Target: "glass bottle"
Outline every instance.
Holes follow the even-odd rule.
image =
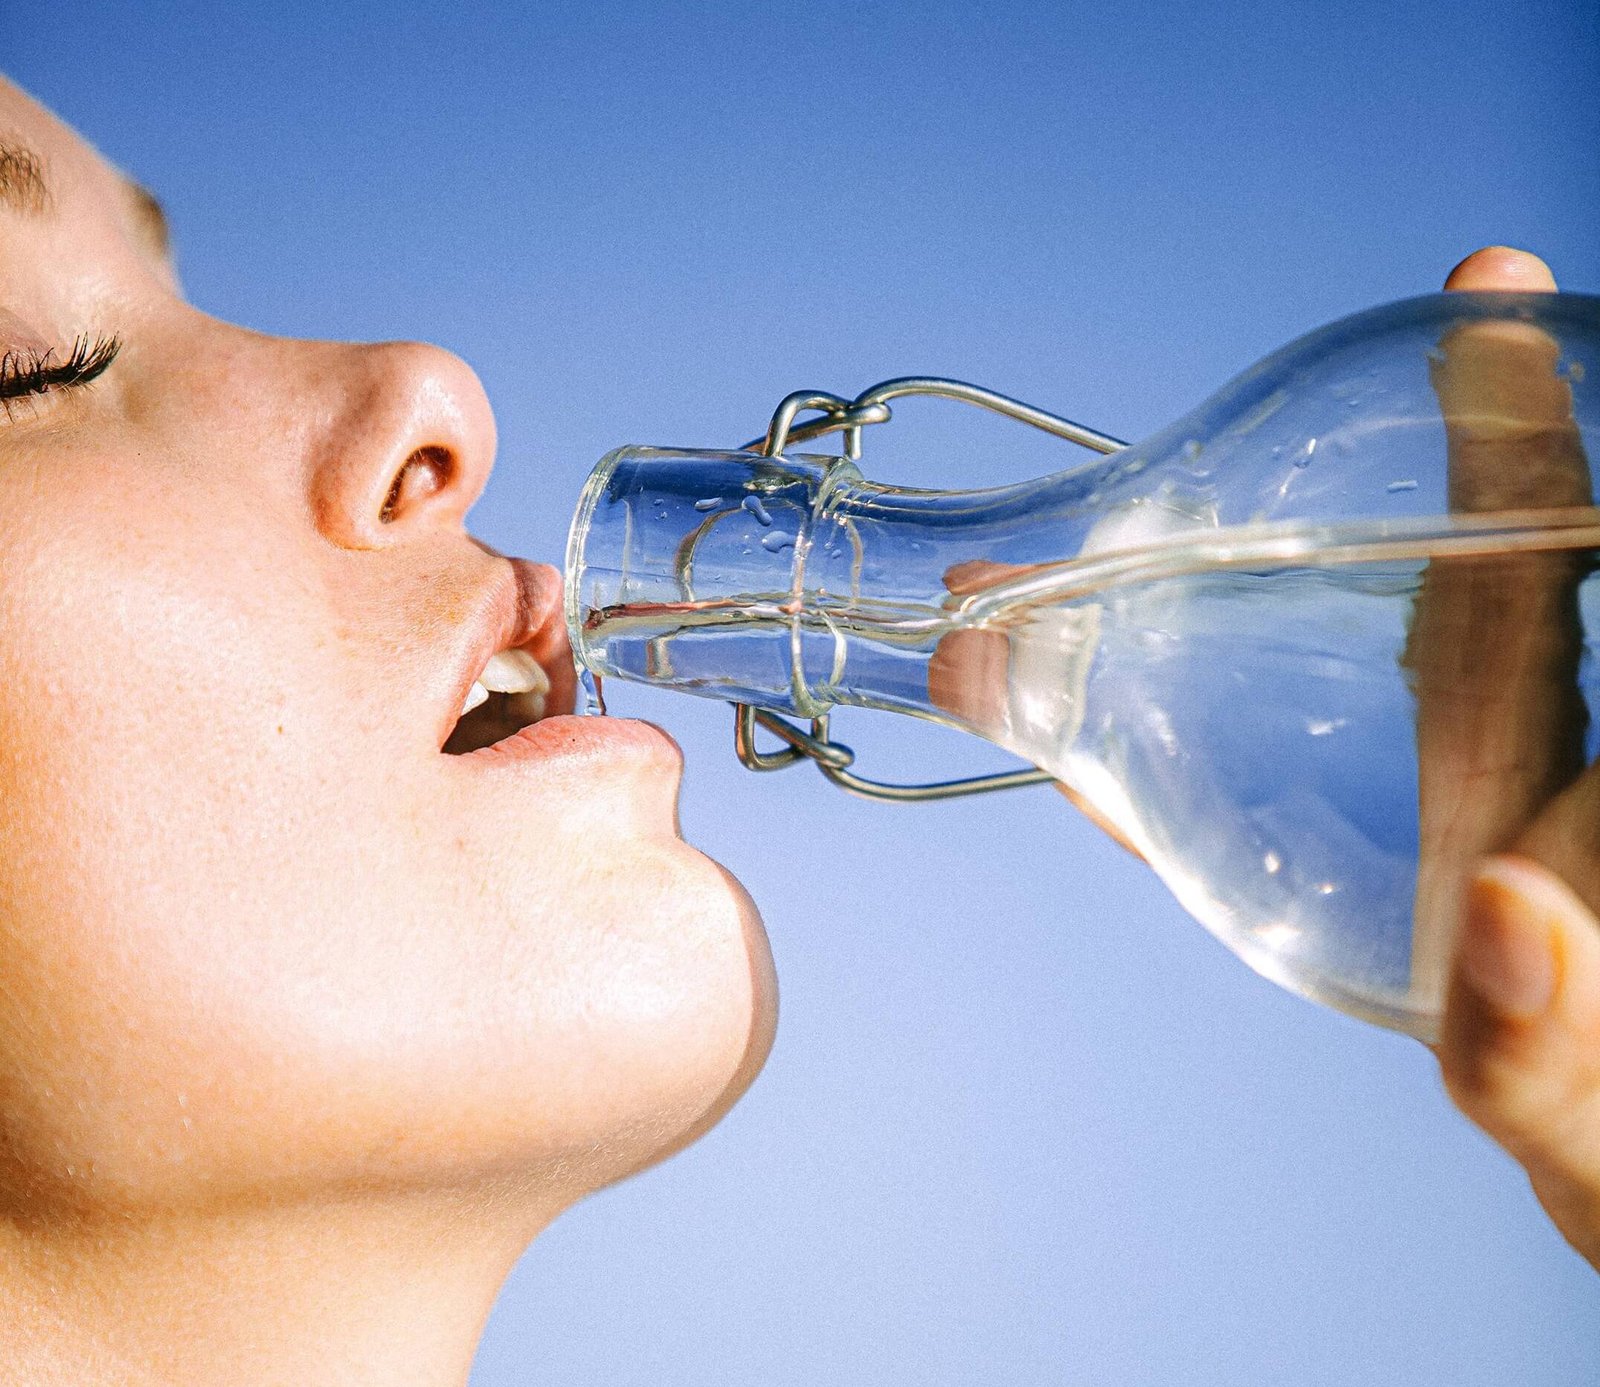
[[[784,438],[843,427],[854,454],[862,426],[886,418],[889,398],[943,382],[893,383],[852,401],[796,396],[760,450],[691,451],[625,446],[603,459],[585,486],[568,545],[567,598],[573,650],[588,671],[811,719],[840,704],[914,714],[988,738],[1063,782],[1160,874],[1182,904],[1247,963],[1288,988],[1353,1015],[1428,1039],[1434,1034],[1464,876],[1481,853],[1510,847],[1527,822],[1595,760],[1600,527],[1587,461],[1599,428],[1600,297],[1449,293],[1389,304],[1323,327],[1262,361],[1168,429],[1098,460],[1016,486],[970,491],[911,489],[866,481],[855,459],[789,451]],[[1110,449],[1113,441],[970,387],[951,386],[1080,440]],[[788,738],[830,770],[827,738]],[[791,430],[796,405],[810,402],[829,417]]]

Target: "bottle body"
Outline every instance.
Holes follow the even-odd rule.
[[[1426,1037],[1436,1021],[1468,848],[1450,768],[1494,749],[1495,717],[1472,718],[1501,685],[1537,692],[1503,711],[1536,745],[1538,795],[1557,792],[1592,760],[1599,595],[1588,557],[1600,542],[1582,444],[1594,414],[1572,394],[1600,334],[1595,300],[1536,305],[1540,333],[1559,332],[1571,458],[1540,471],[1542,490],[1470,508],[1437,378],[1452,334],[1506,319],[1502,302],[1417,300],[1339,323],[1264,363],[1168,431],[1098,462],[1018,486],[975,492],[933,492],[873,485],[845,459],[619,450],[591,478],[569,552],[569,613],[578,657],[594,671],[810,716],[844,704],[916,713],[987,737],[1072,785],[1136,846],[1189,910],[1261,973],[1351,1014]]]

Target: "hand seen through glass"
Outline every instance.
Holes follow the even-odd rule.
[[[1459,561],[1432,565],[1419,602],[1407,659],[1416,681],[1424,864],[1419,874],[1418,908],[1461,911],[1438,1054],[1447,1088],[1459,1106],[1525,1166],[1539,1201],[1574,1248],[1600,1268],[1600,918],[1600,767],[1583,768],[1584,709],[1575,684],[1582,637],[1576,606],[1579,561],[1563,555],[1520,561],[1514,590],[1492,588],[1493,569]],[[1434,381],[1449,430],[1452,506],[1466,510],[1591,504],[1591,481],[1552,341],[1537,331],[1502,326],[1448,340]],[[1549,291],[1556,285],[1544,262],[1522,252],[1496,247],[1477,252],[1451,272],[1447,289]],[[1473,640],[1456,646],[1453,695],[1442,687],[1451,654],[1432,638],[1464,620],[1470,606]],[[1460,901],[1448,884],[1464,881]]]
[[[1543,1206],[1576,1250],[1600,1268],[1600,918],[1600,766],[1584,769],[1586,711],[1577,680],[1583,637],[1576,595],[1591,556],[1558,553],[1433,560],[1423,578],[1402,663],[1417,699],[1420,841],[1412,963],[1414,985],[1443,987],[1447,1003],[1437,1052],[1448,1091],[1459,1107],[1522,1163]],[[1432,380],[1447,427],[1450,509],[1477,512],[1591,505],[1592,483],[1554,341],[1532,325],[1480,322],[1442,340]],[[929,665],[930,698],[981,731],[1004,727],[1009,642],[1001,630],[966,630],[945,638]],[[1471,255],[1448,276],[1447,290],[1553,292],[1554,278],[1537,256],[1493,246]],[[1021,570],[975,561],[950,570],[945,581],[955,597],[995,585]],[[1075,791],[1061,787],[1074,804],[1131,851],[1126,839]]]

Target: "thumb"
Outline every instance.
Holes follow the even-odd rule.
[[[1494,245],[1475,251],[1453,268],[1443,286],[1449,291],[1506,291],[1549,292],[1557,289],[1553,273],[1544,261],[1532,253],[1508,246]]]
[[[1600,1268],[1600,921],[1559,878],[1528,858],[1494,857],[1483,863],[1469,887],[1438,1050],[1447,1089],[1460,1108],[1525,1166],[1540,1202],[1575,1249]]]

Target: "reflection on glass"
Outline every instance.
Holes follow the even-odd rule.
[[[1593,761],[1600,581],[1592,577],[1600,530],[1585,453],[1600,420],[1592,383],[1600,360],[1600,298],[1506,295],[1438,295],[1379,308],[1324,328],[1267,359],[1171,428],[1100,461],[1018,486],[960,493],[878,486],[846,459],[622,448],[601,462],[583,494],[568,554],[568,614],[578,658],[593,672],[809,716],[846,704],[931,717],[995,741],[1055,775],[1154,866],[1188,910],[1253,966],[1286,986],[1358,1016],[1426,1037],[1436,1021],[1463,871],[1481,853],[1509,846],[1528,819]]]

